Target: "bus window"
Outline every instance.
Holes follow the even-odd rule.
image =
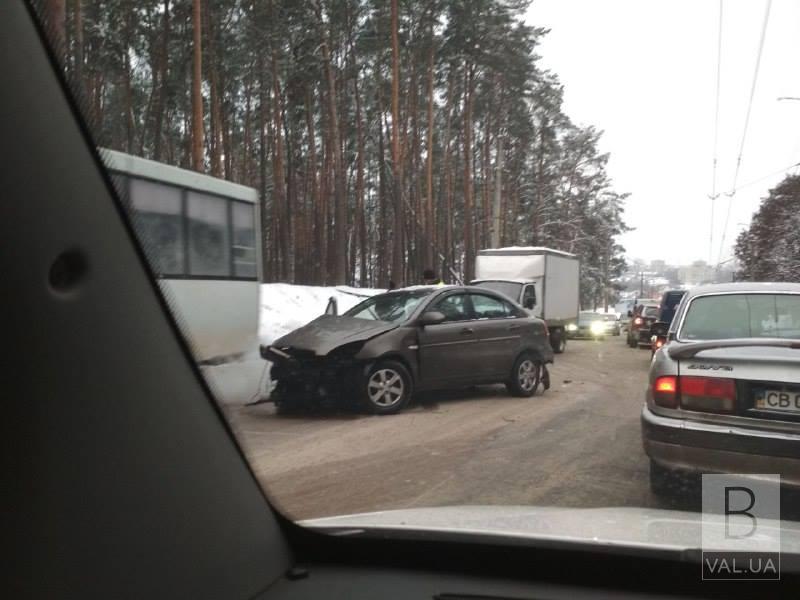
[[[239,202],[232,202],[233,240],[234,276],[239,277],[256,278],[256,254],[255,241],[254,210],[253,205]]]
[[[228,225],[228,203],[224,199],[191,191],[188,194],[187,216],[188,220],[189,250],[189,274],[199,276],[218,276],[227,277],[231,276],[230,251],[230,245]]]
[[[149,256],[150,263],[159,275],[179,275],[184,273],[184,247],[181,208],[181,192],[174,187],[136,178],[130,178],[130,201],[133,208],[133,216],[135,228]]]

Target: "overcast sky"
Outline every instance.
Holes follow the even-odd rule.
[[[604,131],[600,150],[611,153],[608,169],[618,191],[632,193],[626,205],[626,222],[636,230],[621,237],[630,258],[662,259],[679,264],[709,258],[713,145],[719,2],[715,0],[534,0],[526,18],[530,24],[551,28],[539,49],[543,67],[556,71],[565,87],[565,112],[578,124],[592,124]],[[800,96],[800,3],[795,0],[773,0],[737,187],[732,203],[722,261],[732,256],[732,243],[770,187],[779,182],[784,174],[773,175],[751,185],[742,186],[800,161],[800,101],[776,101],[779,96]],[[725,0],[723,8],[722,60],[717,180],[718,199],[715,205],[713,263],[719,259],[721,237],[735,170],[753,77],[766,0]]]

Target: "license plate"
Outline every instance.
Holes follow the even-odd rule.
[[[756,393],[755,402],[755,407],[760,409],[800,413],[800,392],[779,391],[773,390],[762,390]]]

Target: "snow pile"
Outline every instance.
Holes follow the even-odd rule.
[[[386,291],[382,289],[354,288],[345,286],[329,287],[309,286],[275,283],[262,285],[260,291],[259,338],[261,344],[269,344],[280,337],[304,325],[323,314],[330,298],[333,297],[337,299],[339,315],[368,297]]]

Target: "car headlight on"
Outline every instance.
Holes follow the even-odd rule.
[[[604,323],[600,321],[596,321],[591,323],[590,328],[591,333],[597,335],[604,333],[605,329]]]
[[[578,328],[576,324],[574,323],[570,323],[566,326],[566,330],[572,332],[577,331]]]

